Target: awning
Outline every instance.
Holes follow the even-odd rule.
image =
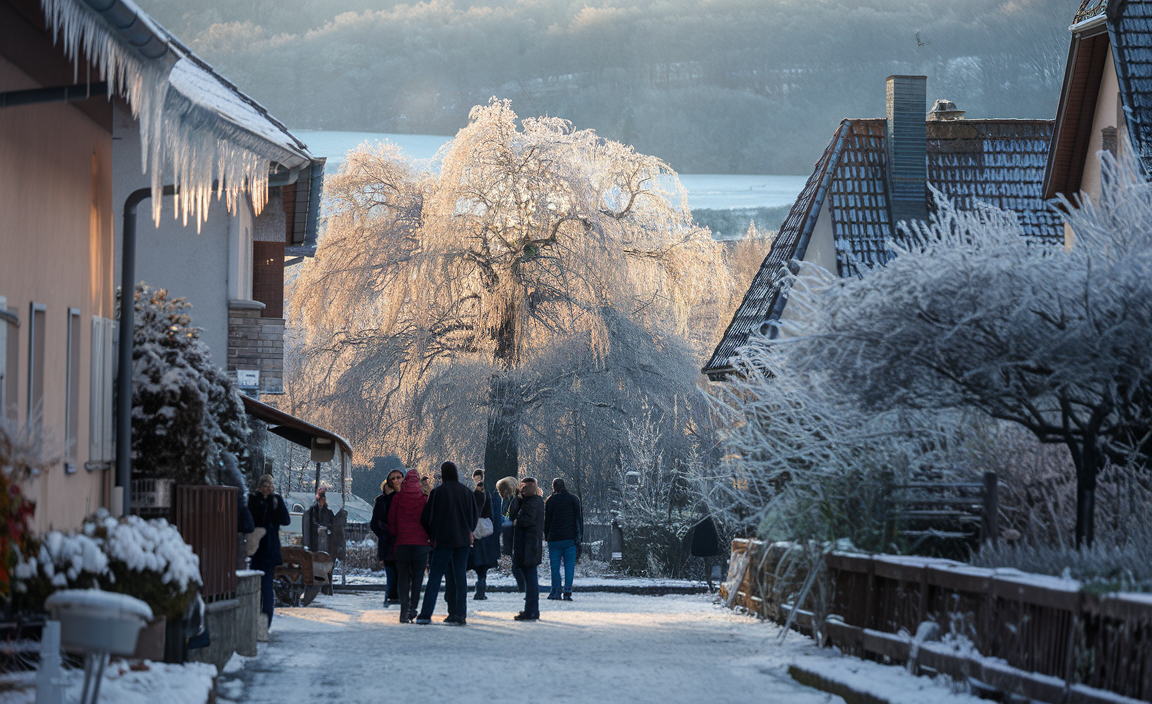
[[[243,396],[245,410],[249,415],[266,423],[271,432],[305,448],[311,448],[313,438],[323,438],[335,442],[340,447],[350,463],[353,455],[350,445],[347,440],[333,432],[307,422],[247,396]]]

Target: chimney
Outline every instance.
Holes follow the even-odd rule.
[[[887,80],[886,121],[886,132],[890,209],[894,223],[913,219],[927,220],[926,157],[926,76],[889,76]]]
[[[928,121],[955,121],[962,120],[966,112],[959,109],[953,101],[942,99],[937,99],[928,115]]]

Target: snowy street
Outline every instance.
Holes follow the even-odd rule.
[[[220,702],[282,703],[286,701],[374,703],[385,701],[533,703],[556,701],[585,702],[785,702],[792,704],[842,701],[794,682],[786,672],[792,657],[816,652],[808,640],[793,635],[781,646],[776,627],[726,610],[706,596],[653,597],[599,593],[577,594],[577,602],[542,601],[542,619],[536,623],[517,623],[511,618],[524,605],[520,594],[494,592],[486,602],[469,601],[468,626],[454,629],[441,623],[445,613],[442,596],[431,625],[400,625],[397,608],[383,609],[379,592],[320,596],[311,608],[277,609],[270,644],[261,644],[260,657],[242,663],[237,656],[219,679]]]

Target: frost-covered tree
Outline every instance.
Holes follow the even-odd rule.
[[[1043,442],[1066,444],[1077,472],[1076,544],[1092,543],[1096,479],[1107,463],[1146,463],[1152,419],[1152,276],[1152,188],[1130,169],[1113,163],[1107,167],[1107,184],[1099,203],[1065,204],[1076,242],[1069,248],[1048,248],[1026,242],[1011,214],[990,210],[959,212],[943,201],[933,224],[912,231],[893,262],[859,279],[801,278],[793,298],[812,312],[794,331],[807,369],[819,370],[867,410],[975,408],[995,418],[1021,424]]]
[[[448,453],[462,462],[483,462],[490,480],[516,474],[525,455],[545,463],[556,439],[582,436],[591,415],[621,438],[626,419],[641,401],[668,412],[690,394],[697,376],[696,351],[713,341],[731,285],[720,247],[692,223],[682,187],[667,164],[556,118],[517,119],[507,102],[495,101],[472,110],[470,122],[427,168],[408,162],[392,146],[362,147],[328,183],[328,229],[316,257],[302,271],[292,293],[292,312],[304,333],[305,375],[313,387],[305,404],[310,415],[341,429],[355,444],[375,452],[395,452],[411,467],[427,454]]]
[[[132,458],[134,474],[143,477],[169,478],[185,484],[222,483],[244,487],[242,469],[247,453],[248,422],[239,390],[234,380],[212,363],[209,348],[199,339],[200,329],[193,326],[188,311],[191,307],[183,298],[172,298],[165,289],[153,289],[142,283],[136,286],[133,352]]]

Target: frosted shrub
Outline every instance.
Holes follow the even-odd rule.
[[[197,593],[202,583],[199,571],[199,559],[174,526],[163,519],[146,520],[134,516],[116,520],[102,508],[97,514],[86,520],[80,531],[65,533],[53,531],[44,536],[35,555],[22,560],[15,568],[25,607],[38,609],[49,594],[58,589],[79,589],[96,588],[130,595],[146,601],[156,613],[171,618],[179,617]]]
[[[37,548],[30,526],[36,504],[24,496],[21,486],[24,481],[58,461],[58,457],[49,449],[51,443],[47,440],[42,423],[32,423],[22,427],[7,419],[0,408],[0,600],[7,601],[11,594],[14,573],[24,555],[32,554]]]

